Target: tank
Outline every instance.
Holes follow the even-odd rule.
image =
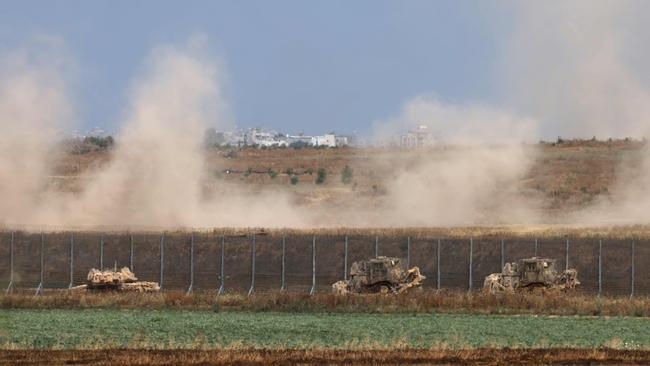
[[[547,258],[532,257],[505,264],[501,273],[494,273],[487,276],[484,282],[484,291],[489,293],[512,292],[526,290],[544,289],[567,290],[572,290],[580,285],[575,268],[562,271],[557,271],[555,266],[556,260]]]
[[[139,281],[132,271],[127,267],[122,267],[119,271],[113,270],[107,270],[101,271],[93,268],[88,273],[86,285],[76,287],[79,288],[85,288],[89,290],[104,291],[108,290],[119,291],[155,292],[160,290],[158,283],[154,282]]]
[[[397,294],[402,293],[410,289],[420,286],[425,277],[421,275],[418,267],[407,269],[402,258],[380,256],[372,259],[354,262],[351,267],[349,279],[336,282],[332,285],[334,294],[359,293],[393,293]]]

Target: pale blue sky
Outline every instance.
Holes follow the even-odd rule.
[[[557,1],[545,2],[425,0],[393,1],[370,0],[316,1],[97,1],[12,1],[0,0],[0,51],[20,47],[31,38],[44,35],[61,38],[70,57],[76,65],[77,77],[72,87],[74,103],[83,129],[97,125],[115,132],[125,109],[130,85],[142,72],[143,62],[154,47],[166,44],[184,45],[196,33],[205,36],[210,52],[218,59],[226,78],[223,88],[234,120],[242,127],[263,126],[286,132],[322,133],[327,131],[367,133],[375,121],[398,117],[405,103],[419,96],[429,96],[451,105],[483,104],[540,120],[541,135],[550,138],[562,134],[585,137],[646,134],[638,122],[649,120],[650,79],[647,72],[650,7],[643,1]]]
[[[396,115],[405,101],[420,94],[433,94],[444,100],[457,101],[473,100],[488,101],[498,93],[489,78],[498,49],[497,42],[504,14],[474,1],[374,1],[26,1],[3,1],[0,17],[0,44],[4,48],[16,47],[31,36],[44,34],[60,37],[77,63],[79,78],[74,87],[76,107],[86,127],[97,125],[114,130],[124,107],[128,88],[152,47],[163,43],[182,44],[193,34],[200,33],[206,35],[212,52],[219,55],[227,76],[225,89],[234,118],[240,126],[267,126],[290,132],[320,133],[329,130],[344,132],[368,130],[374,120]]]

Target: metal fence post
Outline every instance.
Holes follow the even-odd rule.
[[[282,240],[282,251],[281,272],[281,291],[283,291],[286,289],[285,284],[286,286],[285,279],[285,275],[286,267],[285,269],[286,248],[286,235],[283,235]]]
[[[501,267],[500,267],[502,270],[505,264],[505,252],[504,247],[505,247],[504,243],[504,239],[502,239],[501,242]]]
[[[45,234],[41,233],[41,240],[40,261],[40,281],[38,287],[37,287],[35,295],[41,295],[43,290],[44,280],[44,235]]]
[[[378,256],[379,251],[377,250],[379,250],[378,245],[379,247],[378,236],[376,236],[375,241],[375,258],[379,257]]]
[[[104,247],[104,236],[102,233],[100,236],[100,271],[103,271],[104,269],[103,261]]]
[[[347,282],[348,276],[348,246],[349,242],[347,234],[345,237],[344,252],[344,280],[346,280]]]
[[[70,280],[68,288],[72,288],[74,285],[74,233],[71,233],[70,242],[70,256],[69,254],[70,260]]]
[[[439,239],[438,238],[437,247],[437,290],[439,291],[441,288],[441,277],[440,258],[441,250],[440,248],[441,244],[441,240]]]
[[[473,287],[472,282],[473,282],[472,279],[473,272],[472,274],[473,254],[473,238],[470,238],[470,245],[469,264],[469,290],[472,290]]]
[[[130,235],[130,270],[135,273],[134,266],[134,240],[133,235]]]
[[[411,236],[407,237],[407,268],[410,268],[411,257],[410,253],[411,245],[411,241],[410,237]]]
[[[566,240],[565,251],[565,270],[568,270],[569,268],[569,239]]]
[[[255,289],[255,276],[256,268],[255,270],[256,262],[256,238],[255,234],[253,234],[251,246],[251,285],[249,290],[248,293],[249,296],[254,293]]]
[[[6,293],[10,293],[13,289],[14,285],[14,232],[11,233],[10,252],[10,280],[7,289],[6,288]]]
[[[217,295],[221,295],[224,293],[225,287],[225,275],[224,266],[225,260],[224,256],[225,248],[225,237],[223,234],[221,238],[220,263],[220,281],[221,283]]]
[[[194,279],[194,233],[192,233],[190,239],[190,283],[188,288],[187,293],[188,294],[192,293],[193,289]]]
[[[599,240],[599,246],[598,267],[598,295],[600,298],[602,291],[602,240]]]
[[[534,242],[534,256],[537,257],[538,255],[538,239],[536,238]]]
[[[312,286],[310,290],[310,295],[314,294],[316,290],[316,237],[314,234],[312,242]]]
[[[630,298],[633,298],[634,294],[635,286],[635,243],[636,242],[632,241],[631,250],[631,289]]]
[[[161,290],[163,289],[164,279],[164,231],[161,235],[160,244],[160,286]]]

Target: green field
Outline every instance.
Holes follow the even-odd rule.
[[[587,347],[610,346],[620,348],[650,348],[650,318],[560,317],[403,314],[301,314],[279,313],[245,313],[241,312],[219,313],[205,311],[147,310],[0,310],[0,343],[2,348],[62,348],[89,349],[110,347],[159,348],[213,348],[236,347],[275,348],[310,348],[314,347],[356,349],[361,348],[387,348],[395,346],[420,348],[439,347],[463,348],[508,346],[513,347]]]

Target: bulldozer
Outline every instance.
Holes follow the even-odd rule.
[[[93,268],[88,272],[86,284],[70,288],[74,290],[84,289],[94,291],[123,291],[146,292],[156,292],[160,291],[160,285],[156,282],[139,281],[132,271],[128,267],[124,267],[119,270],[105,270],[103,271]]]
[[[500,293],[512,293],[521,291],[550,290],[572,290],[580,285],[577,270],[572,268],[560,272],[555,269],[555,259],[532,257],[517,260],[517,261],[505,264],[501,273],[495,273],[488,275],[485,279],[483,288],[484,292],[493,294]]]
[[[332,285],[333,293],[340,295],[351,293],[376,293],[389,294],[387,293],[399,294],[413,288],[421,286],[422,282],[426,277],[421,274],[418,267],[407,269],[402,258],[380,256],[372,259],[354,262],[351,267],[349,279],[338,281]]]

